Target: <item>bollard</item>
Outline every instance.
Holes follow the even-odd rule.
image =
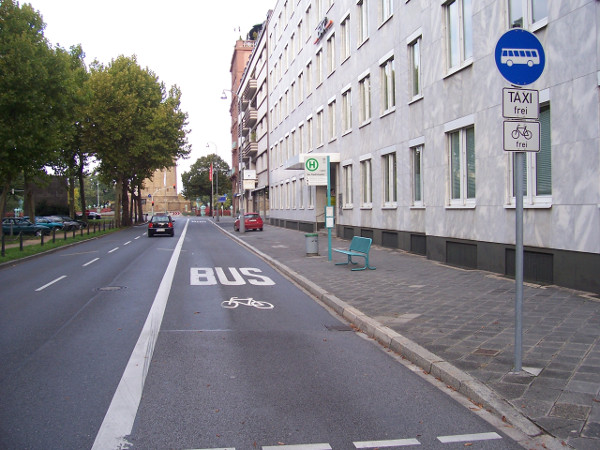
[[[20,247],[19,245],[20,251],[23,251],[23,235],[21,231],[19,234],[19,239]]]

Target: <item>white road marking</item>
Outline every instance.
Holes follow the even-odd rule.
[[[462,435],[446,436],[439,436],[438,440],[443,443],[448,443],[467,442],[487,440],[502,439],[501,436],[494,432],[490,432],[488,433],[466,434]]]
[[[35,290],[37,292],[41,291],[46,288],[59,281],[67,277],[68,276],[64,275],[40,287]]]
[[[101,258],[96,258],[92,260],[91,260],[86,263],[81,266],[84,267],[85,267],[99,260]]]
[[[131,243],[133,241],[127,241],[127,242],[123,244],[125,246]]]
[[[112,250],[108,251],[109,254],[114,252],[118,250],[120,248],[118,247],[114,248]]]
[[[165,310],[176,268],[187,230],[188,222],[187,222],[174,250],[167,268],[160,284],[148,316],[117,388],[94,443],[92,450],[127,448],[129,444],[124,437],[131,433],[141,398],[145,381]]]
[[[308,444],[288,445],[266,446],[261,447],[264,450],[292,450],[290,449],[299,450],[332,450],[331,446],[326,443],[320,443],[316,444]]]
[[[353,443],[357,449],[365,449],[377,448],[396,447],[417,445],[422,445],[417,439],[410,439],[387,440],[377,441],[371,441],[353,442]]]

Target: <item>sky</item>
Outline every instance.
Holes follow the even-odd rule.
[[[274,8],[277,0],[25,0],[20,0],[21,4],[29,3],[41,14],[46,25],[45,36],[52,45],[67,48],[80,43],[86,55],[85,61],[88,65],[95,60],[107,65],[120,55],[137,57],[138,64],[153,71],[167,88],[176,84],[182,91],[181,109],[188,113],[188,140],[192,148],[190,158],[177,162],[178,190],[182,192],[181,175],[199,158],[215,152],[231,166],[231,119],[229,111],[231,95],[227,92],[228,100],[221,100],[223,89],[231,89],[230,65],[236,39],[244,38],[253,25],[261,23],[266,19],[268,10]]]

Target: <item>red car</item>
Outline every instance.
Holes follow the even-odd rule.
[[[263,221],[259,214],[255,212],[249,213],[244,213],[244,222],[245,230],[256,230],[263,231]],[[239,232],[240,228],[240,218],[238,217],[234,223],[234,230]]]

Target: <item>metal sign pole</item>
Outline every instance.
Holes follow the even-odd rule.
[[[525,156],[525,152],[516,152],[514,156],[515,158],[515,180],[516,220],[515,271],[515,340],[514,363],[514,371],[519,373],[522,369],[522,316],[523,294],[523,186],[523,168]]]

